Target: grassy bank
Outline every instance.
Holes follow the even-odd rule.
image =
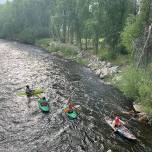
[[[129,56],[125,54],[126,55],[117,55],[117,57],[113,57],[111,53],[106,50],[105,48],[101,48],[100,51],[99,49],[97,55],[95,50],[90,49],[86,51],[80,51],[80,50],[77,46],[65,43],[63,43],[51,40],[50,38],[44,38],[42,39],[36,40],[35,45],[45,49],[49,51],[50,52],[55,52],[59,55],[63,56],[65,58],[72,59],[76,61],[81,64],[86,65],[88,64],[88,58],[84,56],[83,57],[78,54],[81,52],[86,53],[90,55],[94,55],[98,57],[100,59],[104,61],[110,62],[115,65],[124,66],[128,64],[129,62]],[[83,42],[82,40],[82,46],[83,44],[84,46]]]
[[[118,87],[124,94],[126,96],[134,100],[136,103],[141,105],[144,112],[145,111],[147,113],[151,121],[150,121],[152,125],[152,91],[151,93],[152,87],[152,81],[150,76],[151,74],[151,69],[150,67],[148,71],[146,71],[143,69],[136,69],[132,66],[129,66],[127,69],[123,70],[123,71],[120,76],[119,79],[114,81],[114,85]]]
[[[124,94],[126,96],[134,100],[135,102],[140,104],[143,108],[150,118],[152,118],[152,92],[151,94],[152,86],[152,81],[150,77],[150,72],[146,72],[143,70],[136,69],[132,66],[129,66],[131,62],[129,58],[129,55],[119,55],[115,58],[112,57],[106,49],[101,49],[103,50],[99,50],[98,54],[95,54],[93,50],[86,51],[90,54],[90,56],[95,55],[100,59],[109,62],[113,63],[112,64],[120,66],[122,72],[116,75],[115,77],[113,76],[106,77],[104,80],[110,82],[120,89]],[[85,51],[79,51],[81,50],[77,47],[70,44],[65,44],[58,42],[51,41],[49,38],[45,39],[37,40],[35,44],[40,47],[44,48],[50,52],[54,52],[64,57],[65,58],[74,60],[79,63],[83,65],[88,65],[89,61],[89,59],[85,56],[81,56],[80,53]]]
[[[62,56],[67,59],[71,59],[74,60],[79,63],[83,65],[87,65],[88,64],[88,60],[86,58],[82,58],[79,54],[79,48],[73,45],[69,44],[62,43],[53,41],[51,39],[47,38],[44,39],[36,40],[35,45],[45,49],[49,51],[47,52],[51,52],[50,53],[54,52],[59,55]]]

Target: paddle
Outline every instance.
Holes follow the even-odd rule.
[[[122,119],[125,123],[125,124],[129,125],[129,123],[128,122],[133,119],[132,117],[126,120],[126,119],[122,117]]]
[[[74,108],[78,111],[80,112],[81,111],[80,106],[81,105],[75,105],[75,107]]]
[[[74,106],[73,107],[78,111],[80,111],[80,105],[75,105],[71,102]],[[70,101],[71,97],[69,97],[66,101],[65,99],[66,103],[66,104],[70,103]]]
[[[35,89],[33,90],[33,94],[31,95],[35,96],[44,92],[44,90],[40,88]],[[26,96],[27,95],[26,92],[19,92],[15,95],[22,96]]]

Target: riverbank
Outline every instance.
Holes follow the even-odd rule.
[[[89,68],[105,83],[106,83],[110,84],[111,80],[118,74],[119,74],[126,61],[125,59],[122,63],[122,59],[120,62],[115,60],[110,60],[114,62],[112,62],[104,60],[101,59],[103,58],[99,55],[94,54],[92,50],[87,51],[83,50],[81,50],[76,46],[70,44],[66,44],[52,41],[48,39],[43,39],[36,41],[35,45],[44,49],[54,54],[60,55],[61,56],[67,59],[70,59],[75,61],[78,63],[88,67]]]
[[[128,56],[122,56],[119,58],[112,60],[103,60],[102,57],[104,58],[104,57],[98,54],[97,55],[92,52],[94,51],[89,51],[81,50],[76,46],[70,44],[66,44],[58,42],[51,41],[50,39],[43,39],[36,41],[35,45],[44,49],[53,54],[59,55],[67,59],[73,60],[80,64],[81,64],[89,68],[106,84],[110,84],[114,85],[120,89],[124,94],[130,98],[130,95],[125,94],[125,91],[127,91],[120,88],[122,87],[118,85],[120,82],[120,85],[123,85],[123,82],[121,82],[123,78],[124,71],[128,71],[125,69],[127,69],[129,65],[129,61]],[[148,113],[145,105],[144,107],[141,103],[140,107],[143,107],[139,109],[145,109],[144,112],[141,110],[137,109],[137,111],[140,113],[137,113],[139,119],[138,120],[143,122],[143,117],[145,119],[147,120],[145,121],[146,123],[148,118],[151,125],[151,113],[150,115],[148,110]],[[127,77],[125,80],[126,86],[124,87],[131,87],[128,91],[132,92],[136,92],[133,86],[133,83],[130,84],[130,79],[132,82],[132,78],[134,78],[134,76],[132,76],[131,72],[128,72]],[[138,100],[133,98],[134,102],[135,101]],[[135,77],[137,76],[138,78],[138,73]],[[134,85],[136,85],[136,80],[135,83]],[[128,82],[126,81],[128,78]],[[142,94],[143,90],[141,93]],[[132,88],[131,86],[132,84]]]

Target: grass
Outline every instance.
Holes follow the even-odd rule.
[[[49,38],[42,38],[44,39],[37,40],[35,43],[36,45],[45,49],[49,51],[50,52],[55,52],[60,55],[64,57],[64,58],[73,59],[80,64],[85,65],[87,65],[89,61],[88,60],[87,58],[83,58],[78,56],[78,49],[77,47],[70,44],[66,44],[58,42],[56,42]],[[120,55],[116,57],[113,53],[108,51],[109,50],[105,48],[101,48],[103,49],[99,50],[97,55],[100,59],[105,61],[110,62],[115,65],[121,66],[126,65],[130,62],[129,57],[129,55]],[[90,54],[94,55],[94,50],[90,49],[91,50],[87,50]],[[103,39],[100,39],[101,42],[103,42]],[[83,38],[82,41],[86,42],[85,41]]]
[[[128,54],[120,54],[116,55],[113,53],[109,51],[107,50],[109,49],[103,48],[100,50],[99,49],[97,56],[102,60],[109,62],[113,63],[112,64],[120,66],[127,65],[130,63],[130,55]]]
[[[78,63],[82,65],[88,65],[89,61],[87,59],[79,58],[79,57],[76,59],[77,63]]]
[[[137,69],[132,66],[130,66],[121,73],[121,78],[113,83],[115,85],[128,97],[133,99],[136,102],[140,104],[145,112],[149,115],[150,119],[152,118],[152,91],[151,93],[152,87],[152,81],[150,76],[150,72],[143,69]]]
[[[41,39],[36,41],[35,44],[38,46],[46,49],[50,52],[57,52],[61,55],[67,58],[69,58],[77,55],[76,47],[70,45],[57,42],[50,40],[52,39],[46,38],[45,39]]]
[[[57,42],[55,42],[52,40],[48,38],[44,38],[46,39],[41,39],[36,41],[35,43],[36,45],[45,49],[49,51],[47,52],[55,52],[60,55],[64,57],[64,58],[73,59],[78,63],[82,65],[86,65],[88,64],[88,60],[84,58],[79,57],[78,54],[78,48],[72,45],[68,44],[61,43]]]

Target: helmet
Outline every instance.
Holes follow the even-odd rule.
[[[29,88],[29,85],[26,85],[26,88]]]

